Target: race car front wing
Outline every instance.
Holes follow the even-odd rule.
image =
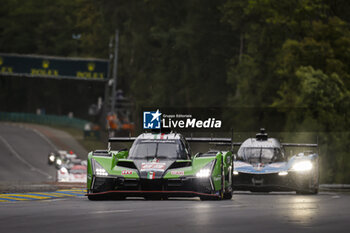
[[[279,175],[278,173],[260,174],[244,173],[240,173],[234,176],[234,190],[259,191],[292,191],[306,189],[313,185],[312,180],[311,174],[299,174],[295,172],[290,172],[286,175]]]
[[[219,192],[214,190],[213,182],[211,178],[184,177],[177,179],[126,179],[123,177],[97,177],[93,177],[92,188],[87,195],[93,195],[116,194],[127,196],[143,196],[153,194],[160,194],[168,196],[177,197],[182,196],[186,197],[199,196],[220,196]]]

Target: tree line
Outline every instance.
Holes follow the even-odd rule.
[[[289,108],[288,113],[280,131],[302,131],[304,127],[313,126],[313,131],[319,135],[324,156],[322,162],[326,182],[350,182],[350,160],[348,143],[350,96],[350,2],[345,0],[152,0],[59,0],[55,1],[43,0],[16,0],[12,1],[0,0],[0,52],[107,58],[110,53],[109,43],[113,38],[114,33],[117,28],[120,34],[119,55],[119,78],[118,85],[134,103],[138,109],[144,106],[201,107],[221,107],[227,121],[238,122],[250,122],[231,109],[250,108],[259,113],[259,108]],[[62,103],[50,93],[60,93],[62,85],[54,85],[49,82],[41,84],[48,99],[53,98],[63,110],[66,103]],[[2,78],[0,82],[0,97],[3,101],[14,90],[10,88],[13,82]],[[87,85],[91,90],[87,93],[103,96],[103,87],[99,86],[93,92],[94,84],[73,84],[82,86]],[[78,104],[81,96],[72,96],[70,104]],[[39,99],[26,105],[27,110],[35,107]],[[85,116],[81,107],[77,116]],[[22,102],[18,100],[15,106],[20,106]],[[28,83],[23,89],[35,84]],[[78,92],[83,93],[86,88],[82,88]],[[51,108],[53,114],[56,108]]]

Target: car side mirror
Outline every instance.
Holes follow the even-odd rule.
[[[185,148],[185,152],[188,157],[192,158],[192,156],[189,152],[187,148]]]
[[[202,153],[198,152],[196,154],[191,156],[192,160],[193,159],[200,155]]]
[[[128,149],[124,148],[124,149],[119,150],[117,154],[117,158],[122,159],[126,159],[128,156]]]

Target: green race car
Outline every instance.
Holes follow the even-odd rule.
[[[146,199],[166,199],[169,197],[193,197],[198,196],[203,200],[212,199],[216,200],[232,198],[232,184],[233,162],[232,153],[229,151],[210,151],[206,153],[198,153],[192,156],[190,147],[188,142],[231,142],[229,138],[186,138],[180,134],[176,133],[144,133],[136,138],[110,138],[108,142],[122,142],[133,141],[132,147],[128,150],[101,150],[90,152],[88,156],[87,183],[88,196],[89,200],[110,199],[123,199],[127,197],[143,197]]]

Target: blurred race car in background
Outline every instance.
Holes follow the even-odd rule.
[[[263,191],[263,192],[278,191],[295,191],[301,194],[317,194],[319,185],[319,157],[317,153],[313,151],[309,151],[301,152],[289,158],[285,155],[285,147],[318,148],[317,144],[280,143],[277,139],[268,137],[263,128],[260,133],[256,134],[256,138],[249,138],[242,143],[238,151],[234,164],[234,190]]]
[[[169,197],[189,197],[198,196],[202,200],[213,199],[217,200],[222,199],[232,199],[232,170],[233,160],[231,151],[210,151],[206,153],[198,153],[192,157],[190,146],[188,142],[230,142],[232,139],[224,138],[186,138],[180,134],[176,133],[144,133],[136,138],[110,138],[108,142],[133,142],[132,146],[129,151],[125,149],[117,151],[111,150],[99,150],[89,153],[88,158],[88,177],[87,182],[88,198],[92,200],[109,198],[114,199],[123,199],[130,196],[144,197],[146,199],[166,199]]]
[[[48,156],[48,164],[51,165],[55,165],[55,166],[57,170],[56,176],[56,180],[59,182],[67,182],[82,183],[86,183],[87,176],[86,175],[87,166],[87,162],[88,161],[79,159],[76,154],[72,151],[66,152],[68,151],[61,150],[56,151],[58,152],[51,152]]]
[[[85,165],[74,165],[70,168],[62,167],[57,171],[57,181],[60,182],[65,182],[82,183],[86,183],[87,175],[86,176],[87,166]]]
[[[70,163],[76,160],[77,160],[77,155],[72,151],[66,152],[68,151],[63,150],[59,150],[55,152],[51,152],[48,156],[48,164],[51,165],[55,165],[57,169]],[[80,159],[79,162],[81,161]]]

